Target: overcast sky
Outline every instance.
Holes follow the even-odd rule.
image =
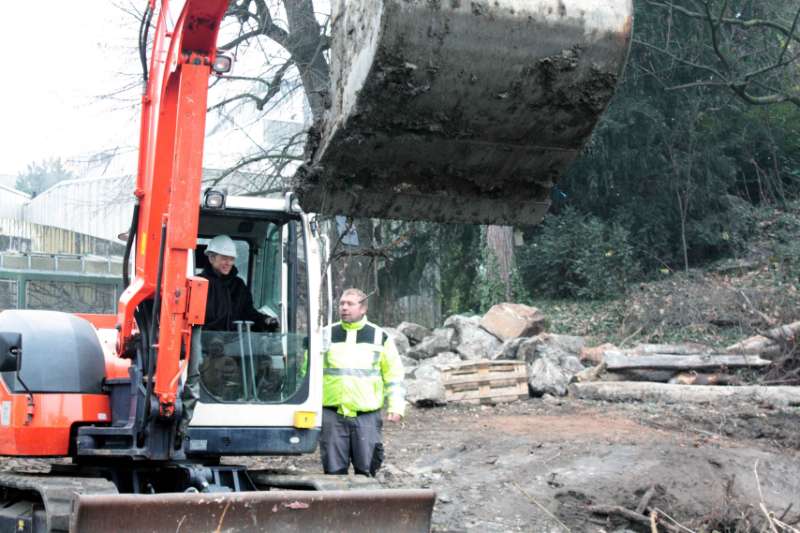
[[[134,14],[144,8],[147,0],[39,0],[35,2],[4,2],[0,28],[0,43],[6,54],[5,68],[0,85],[0,175],[18,175],[29,163],[49,158],[60,158],[73,170],[93,155],[106,150],[128,156],[117,158],[110,172],[115,175],[135,173],[140,118],[137,104],[141,93],[141,70],[136,47],[139,22]],[[242,152],[263,140],[260,121],[243,119],[236,124],[240,131],[227,131],[206,142],[206,166],[223,167]],[[241,73],[248,68],[241,55],[233,73]],[[179,0],[173,0],[173,8],[183,3]],[[278,118],[283,119],[287,112],[281,112]],[[292,121],[298,113],[291,111]],[[213,116],[208,125],[213,128]]]
[[[0,103],[2,110],[0,125],[0,174],[16,174],[24,170],[28,163],[51,157],[60,157],[65,160],[80,159],[99,150],[121,147],[130,150],[135,147],[139,119],[131,105],[137,93],[129,90],[118,98],[102,98],[136,82],[139,72],[135,52],[137,28],[135,19],[119,8],[128,5],[126,1],[92,0],[71,1],[57,0],[40,0],[36,2],[4,2],[0,41],[6,56],[3,80],[0,84]]]

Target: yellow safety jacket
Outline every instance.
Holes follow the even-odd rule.
[[[386,397],[388,412],[403,415],[405,408],[404,368],[396,347],[393,341],[383,329],[367,320],[366,316],[356,323],[339,322],[327,327],[324,334],[329,344],[323,360],[323,406],[336,408],[341,415],[354,417],[360,412],[374,411],[382,408]]]

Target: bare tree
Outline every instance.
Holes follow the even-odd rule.
[[[756,0],[644,0],[648,5],[663,11],[661,38],[659,42],[646,42],[635,39],[636,43],[669,56],[675,64],[691,72],[694,79],[669,87],[673,90],[702,86],[723,88],[731,91],[745,102],[755,105],[767,105],[787,102],[800,107],[800,7],[796,2],[778,0],[769,2]],[[696,34],[695,40],[684,38],[688,32]]]
[[[321,119],[326,105],[327,91],[330,75],[326,53],[329,47],[328,24],[329,14],[316,12],[313,0],[231,0],[226,17],[230,27],[236,30],[236,35],[221,44],[219,48],[237,57],[244,54],[257,55],[259,65],[255,74],[244,76],[226,76],[220,80],[227,94],[211,105],[209,110],[217,113],[223,126],[237,126],[239,122],[261,123],[268,112],[302,92],[314,121]],[[240,157],[236,163],[211,180],[212,185],[237,175],[237,184],[251,194],[267,194],[288,190],[288,178],[302,160],[307,131],[302,128],[288,128],[284,130],[276,125],[266,141],[252,139],[254,149]]]

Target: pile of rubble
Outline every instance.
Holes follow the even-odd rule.
[[[579,357],[585,342],[582,337],[546,333],[546,319],[538,309],[521,304],[504,303],[493,306],[484,316],[453,315],[446,320],[443,326],[432,331],[413,323],[403,322],[395,328],[387,328],[395,340],[406,368],[408,400],[419,405],[442,405],[446,402],[441,372],[465,362],[488,360],[516,360],[525,362],[528,370],[528,382],[530,394],[538,396],[543,394],[564,395],[573,376],[584,369]]]
[[[397,344],[406,369],[407,399],[418,405],[443,405],[448,402],[445,388],[446,372],[472,362],[509,360],[524,362],[527,372],[528,393],[532,396],[563,396],[570,393],[580,397],[598,397],[597,383],[615,382],[614,391],[630,389],[633,395],[655,392],[661,400],[672,395],[684,400],[686,387],[681,385],[740,385],[740,377],[728,371],[742,368],[765,369],[774,363],[767,356],[776,351],[768,332],[754,341],[749,339],[730,347],[723,353],[714,353],[710,347],[696,343],[668,344],[643,344],[624,350],[610,344],[590,347],[584,337],[547,333],[545,318],[538,309],[520,304],[503,303],[494,306],[483,316],[453,315],[446,320],[441,328],[430,330],[417,324],[404,322],[393,328],[386,328]],[[800,330],[800,323],[783,326],[781,332],[784,346],[787,336]],[[720,393],[711,391],[713,398]],[[691,387],[699,392],[702,387]],[[762,341],[757,350],[756,341]]]

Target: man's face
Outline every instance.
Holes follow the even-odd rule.
[[[348,293],[340,297],[339,306],[339,314],[342,321],[352,323],[357,322],[363,318],[367,310],[367,306],[360,299],[357,295]]]
[[[215,272],[221,275],[228,275],[231,271],[235,263],[235,259],[234,257],[218,254],[211,254],[209,257],[209,262]]]

